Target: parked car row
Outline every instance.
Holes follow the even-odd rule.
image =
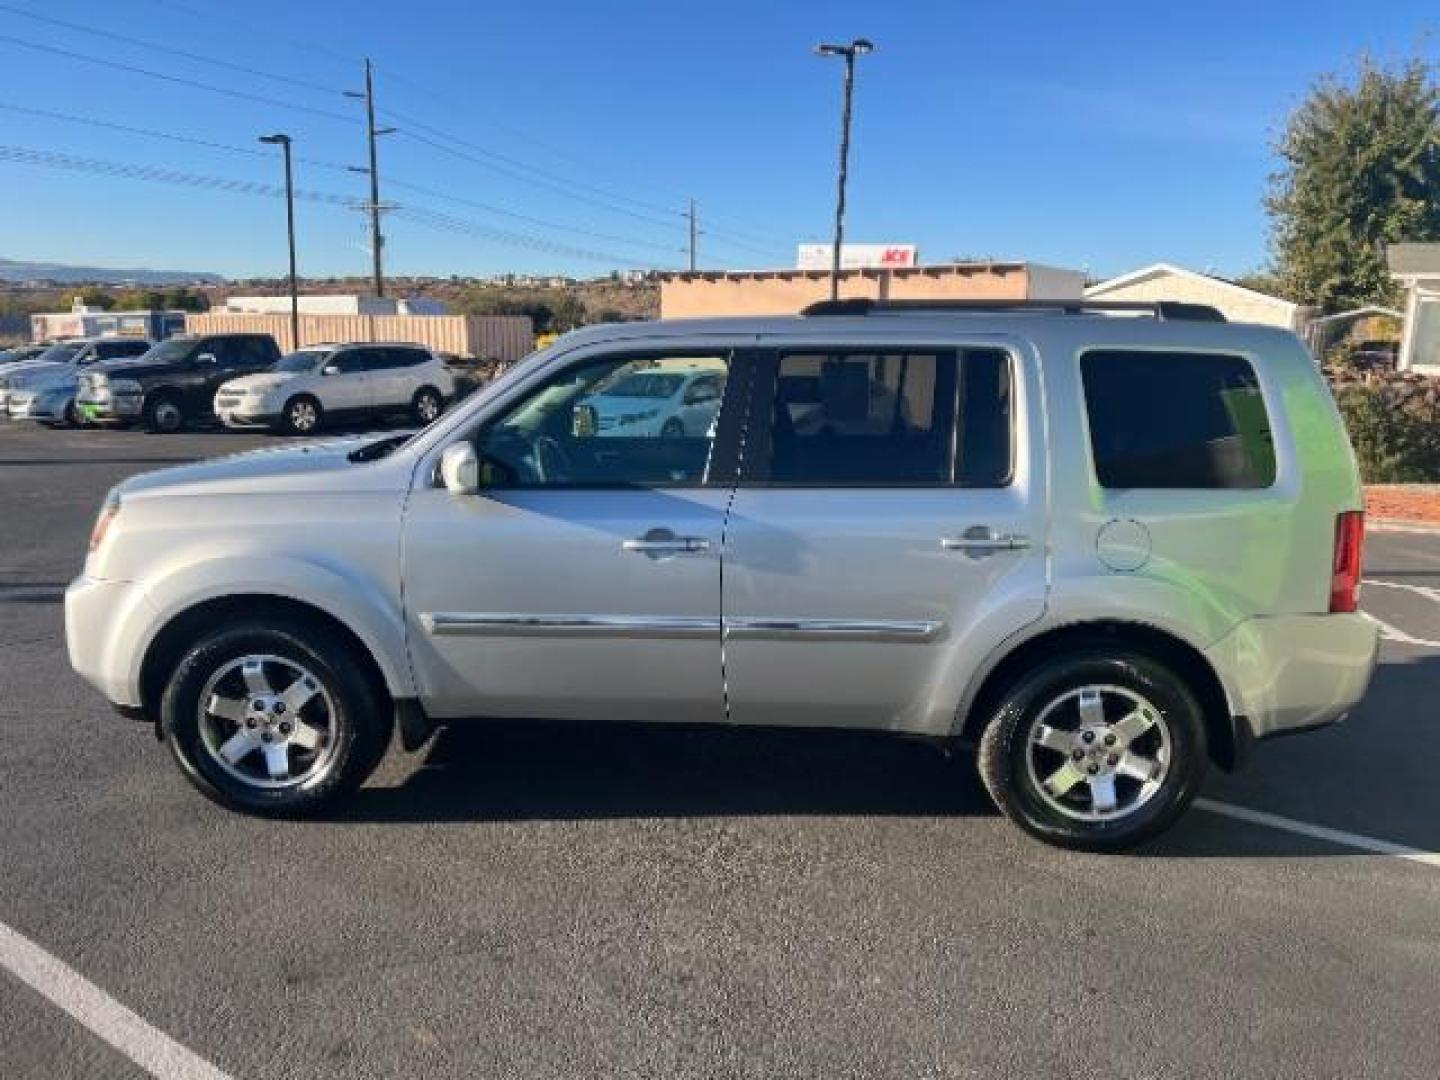
[[[152,432],[173,433],[197,423],[218,421],[231,428],[262,428],[302,435],[316,432],[332,420],[403,414],[422,426],[436,419],[455,395],[455,380],[440,358],[424,347],[406,343],[340,343],[308,346],[283,357],[270,335],[237,333],[173,337],[155,345],[143,339],[111,337],[60,342],[37,351],[31,346],[22,355],[0,354],[0,416],[54,425],[142,425]]]

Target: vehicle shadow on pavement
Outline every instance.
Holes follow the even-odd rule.
[[[396,787],[365,787],[335,808],[334,820],[373,822],[482,821],[738,815],[994,815],[996,811],[980,785],[969,754],[946,755],[933,745],[881,734],[793,730],[703,728],[690,726],[616,726],[494,721],[460,724],[441,730],[426,751],[424,763]]]
[[[971,753],[959,751],[948,757],[931,743],[878,733],[819,730],[580,724],[533,721],[479,721],[443,728],[402,781],[385,787],[384,774],[335,808],[329,820],[371,823],[555,820],[701,816],[826,815],[992,817],[997,813],[980,783]],[[1261,743],[1247,769],[1231,776],[1212,770],[1204,795],[1221,802],[1430,851],[1440,850],[1440,740],[1421,737],[1430,723],[1440,657],[1391,658],[1377,672],[1370,695],[1346,723],[1301,737]],[[1171,831],[1134,851],[1142,859],[1357,857],[1355,848],[1223,816],[1195,807]],[[1356,785],[1356,775],[1387,776],[1385,784]]]
[[[1204,794],[1217,802],[1287,818],[1305,825],[1344,832],[1428,852],[1440,851],[1440,787],[1433,779],[1440,774],[1440,733],[1436,730],[1440,655],[1412,650],[1390,652],[1389,648],[1360,707],[1342,723],[1322,730],[1259,743],[1244,770],[1231,776],[1212,769]],[[1356,848],[1226,817],[1200,809],[1193,810],[1174,831],[1141,851],[1145,855],[1181,858],[1267,856],[1358,856]]]

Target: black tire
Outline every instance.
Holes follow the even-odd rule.
[[[440,416],[444,409],[444,397],[433,387],[426,386],[416,390],[411,403],[411,416],[415,421],[423,426],[431,423]]]
[[[309,435],[319,431],[324,424],[324,411],[318,400],[309,394],[301,394],[293,397],[286,402],[282,410],[281,419],[281,430],[292,435]]]
[[[1061,656],[1038,665],[1015,680],[1004,692],[987,723],[980,742],[978,764],[983,783],[1002,812],[1023,830],[1052,845],[1087,851],[1117,851],[1132,847],[1165,831],[1185,812],[1201,788],[1208,761],[1203,709],[1189,683],[1165,665],[1143,653],[1097,648]],[[1127,706],[1125,694],[1138,695],[1158,713],[1154,726],[1134,742],[1141,760],[1159,760],[1158,741],[1168,735],[1168,767],[1153,791],[1124,815],[1104,820],[1080,820],[1073,814],[1094,811],[1096,801],[1087,779],[1084,793],[1046,794],[1039,774],[1066,764],[1067,754],[1095,754],[1076,763],[1075,769],[1107,771],[1112,759],[1098,740],[1082,744],[1084,721],[1080,719],[1078,690],[1083,687],[1119,688],[1102,695],[1101,713],[1113,721]],[[1075,708],[1074,749],[1046,752],[1031,742],[1032,731],[1049,705],[1064,701],[1050,714],[1066,739],[1072,736],[1065,710]],[[1128,776],[1117,776],[1112,790],[1139,795],[1146,785]],[[1074,803],[1068,815],[1050,800]]]
[[[144,424],[149,432],[160,434],[174,434],[184,430],[188,422],[184,407],[178,396],[163,392],[146,398],[143,409]]]
[[[208,798],[229,809],[265,816],[302,816],[314,812],[357,788],[376,769],[390,742],[394,725],[393,710],[383,690],[352,655],[352,650],[325,627],[288,616],[243,619],[211,630],[186,652],[171,675],[161,701],[160,722],[173,755],[186,777]],[[324,700],[323,744],[324,764],[312,777],[296,777],[293,787],[261,787],[229,773],[209,747],[201,730],[200,699],[211,679],[244,656],[264,655],[297,665],[309,672],[329,701]]]
[[[76,404],[73,399],[67,403],[62,414],[62,421],[64,426],[72,428],[81,426],[81,422],[79,413]]]
[[[679,418],[673,417],[666,420],[661,429],[661,436],[665,438],[680,438],[685,434],[683,422]]]

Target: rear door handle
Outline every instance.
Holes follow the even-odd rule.
[[[1000,533],[988,527],[976,525],[968,528],[961,536],[943,537],[940,542],[941,548],[945,550],[963,551],[975,554],[983,554],[998,551],[1011,551],[1028,549],[1031,543],[1029,537],[1019,534]]]

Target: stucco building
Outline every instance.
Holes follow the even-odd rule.
[[[971,262],[911,267],[850,269],[840,272],[839,295],[843,298],[966,300],[1080,299],[1085,275],[1077,271],[1024,262]],[[765,271],[675,273],[661,278],[661,316],[665,318],[795,314],[810,304],[830,298],[830,284],[828,271],[786,269]]]

